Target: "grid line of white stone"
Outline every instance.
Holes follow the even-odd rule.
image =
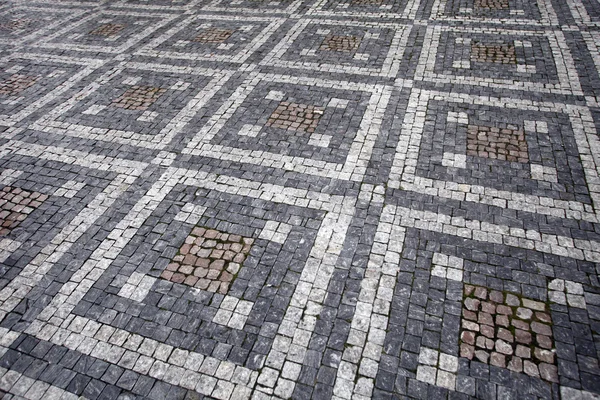
[[[241,0],[215,0],[202,8],[202,11],[217,12],[243,13],[248,14],[293,14],[301,5],[303,0],[293,0],[285,9],[279,9],[278,7],[266,8],[231,7],[229,4],[236,5],[232,3],[242,4]]]
[[[171,12],[176,10],[181,11],[190,11],[193,7],[198,5],[202,0],[190,0],[185,3],[187,4],[179,5],[175,4],[181,1],[171,1],[168,5],[150,4],[144,4],[142,5],[137,2],[126,2],[126,0],[121,0],[121,3],[115,2],[111,3],[111,8],[127,8],[138,9],[142,8],[150,10],[162,10]],[[149,1],[147,0],[141,0],[144,1]]]
[[[320,20],[314,19],[305,19],[297,22],[289,31],[283,39],[279,42],[260,64],[288,68],[307,69],[325,72],[343,73],[375,76],[394,77],[397,75],[404,53],[411,29],[407,26],[396,24],[353,21]],[[287,51],[293,46],[296,40],[306,29],[309,24],[316,24],[346,26],[352,26],[383,29],[388,28],[395,30],[395,34],[381,68],[358,67],[349,65],[295,61],[287,61],[282,59]]]
[[[574,62],[563,32],[558,30],[538,31],[515,30],[488,28],[468,28],[448,27],[437,25],[435,26],[428,26],[424,41],[424,49],[421,53],[415,74],[415,80],[422,80],[440,83],[456,83],[514,90],[516,89],[549,93],[583,95]],[[558,77],[558,84],[549,83],[529,82],[516,79],[507,79],[452,75],[435,72],[437,54],[440,49],[440,39],[442,32],[455,32],[465,34],[481,33],[497,35],[498,38],[505,35],[528,37],[542,37],[547,39],[553,53],[554,63]]]
[[[64,28],[54,33],[42,38],[32,46],[36,47],[77,51],[118,54],[123,52],[160,28],[164,26],[178,17],[176,14],[158,13],[150,13],[127,11],[101,10],[68,25]],[[63,43],[52,43],[51,41],[60,37],[75,28],[82,26],[96,18],[103,15],[112,16],[141,17],[149,17],[159,19],[155,22],[148,25],[151,25],[137,34],[133,35],[120,45],[116,46],[107,46]]]
[[[376,85],[343,81],[335,81],[283,75],[266,74],[253,72],[249,76],[190,141],[182,153],[219,159],[253,164],[267,167],[280,168],[301,173],[331,178],[361,181],[366,171],[367,165],[376,139],[379,133],[384,113],[391,95],[392,86]],[[344,164],[312,160],[307,158],[282,155],[265,151],[249,150],[210,143],[248,96],[261,81],[277,82],[288,84],[306,85],[343,90],[363,91],[371,94],[368,105],[350,149]]]
[[[287,348],[277,347],[277,353],[300,365],[324,298],[328,282],[332,273],[354,211],[355,199],[289,188],[183,169],[169,168],[118,224],[85,263],[70,279],[26,331],[43,339],[113,362],[116,354],[124,355],[126,349],[114,343],[109,348],[106,340],[86,339],[71,324],[82,319],[71,314],[73,309],[135,234],[147,218],[177,183],[224,191],[228,193],[253,196],[261,199],[306,207],[314,207],[328,212],[317,235],[316,243],[311,251],[297,289],[275,342],[280,343],[293,337],[295,341]],[[192,382],[200,382],[189,388],[219,398],[225,398],[232,394],[235,386],[231,382],[231,374],[227,373],[218,380],[211,375],[212,367],[217,374],[232,364],[225,361],[215,366],[216,360],[208,357],[206,371],[200,369],[199,376],[192,370],[183,371],[178,363],[168,364],[159,358],[151,359],[152,371],[150,365],[146,365],[150,374],[168,382],[178,379],[177,385],[185,372],[189,376],[180,383],[184,388]],[[50,255],[42,254],[34,259],[38,261],[27,266],[27,275],[37,280],[49,269],[45,266],[63,255],[56,249]],[[6,300],[1,306],[10,305],[11,310],[27,293],[13,292],[3,296]],[[250,393],[247,387],[240,384],[236,398],[247,398]],[[269,388],[268,371],[260,381],[263,391],[272,392]],[[92,325],[96,333],[102,326],[94,321],[85,321],[85,326]],[[64,251],[70,244],[63,234],[55,240],[66,241]],[[150,346],[166,346],[146,338]],[[274,351],[269,356],[269,365],[273,366]],[[200,355],[194,353],[187,358],[199,359]],[[117,334],[118,338],[130,334],[124,331]],[[117,190],[111,186],[113,194]],[[107,326],[103,330],[114,329]],[[278,386],[277,391],[285,390]],[[303,332],[302,340],[298,335]],[[305,318],[301,318],[304,310]],[[77,326],[83,328],[78,321]]]
[[[56,21],[44,25],[39,29],[37,29],[33,32],[24,36],[7,38],[0,38],[0,44],[12,45],[21,44],[45,34],[53,29],[70,21],[80,16],[84,13],[84,10],[49,8],[41,6],[34,6],[29,5],[23,6],[9,7],[7,11],[11,14],[15,14],[20,10],[28,12],[39,12],[48,13],[65,14],[61,18]]]
[[[402,12],[387,12],[383,11],[379,12],[357,11],[345,11],[339,8],[334,11],[323,10],[323,7],[331,0],[319,0],[307,11],[307,15],[334,17],[368,18],[404,19],[408,19],[415,20],[421,2],[418,0],[407,0],[407,3]]]
[[[267,41],[270,37],[283,23],[286,19],[273,17],[250,17],[234,16],[212,15],[194,15],[181,22],[134,53],[138,55],[162,58],[216,61],[238,63],[243,63],[260,47]],[[190,23],[199,20],[236,21],[259,22],[270,22],[267,26],[248,43],[237,54],[231,55],[223,55],[211,53],[210,55],[199,54],[192,51],[188,53],[172,51],[156,50],[154,49],[182,30],[187,28]]]
[[[45,132],[84,138],[89,139],[119,143],[153,149],[164,149],[173,138],[182,130],[198,111],[207,104],[210,100],[232,76],[233,72],[194,67],[186,67],[158,64],[131,62],[124,62],[115,68],[107,72],[74,95],[68,100],[43,116],[37,121],[31,124],[31,128]],[[62,122],[57,119],[86,98],[92,95],[103,86],[118,78],[124,70],[129,68],[144,71],[150,71],[162,73],[175,74],[201,75],[211,78],[210,82],[193,97],[182,110],[178,112],[158,134],[142,134],[131,131],[94,127],[66,122]]]
[[[600,21],[593,21],[585,6],[581,0],[570,0],[566,2],[573,17],[578,25],[581,25],[591,27],[596,27],[600,26]]]
[[[0,124],[8,126],[13,126],[42,107],[60,96],[103,64],[101,60],[86,58],[80,58],[34,53],[26,53],[16,52],[6,57],[1,60],[2,64],[18,59],[26,60],[29,62],[53,62],[78,65],[82,67],[80,71],[72,75],[64,82],[39,99],[29,104],[17,113],[11,114],[0,115]]]
[[[383,209],[374,239],[364,277],[362,280],[355,311],[346,345],[338,369],[333,391],[335,400],[350,399],[367,399],[371,398],[375,380],[386,334],[388,323],[392,297],[395,289],[406,229],[400,225],[399,218],[395,215],[397,207],[388,205]]]
[[[516,210],[549,215],[561,218],[580,219],[597,223],[600,207],[600,179],[597,168],[600,164],[600,145],[591,113],[587,107],[546,102],[538,102],[509,98],[499,98],[413,89],[410,97],[388,183],[389,187],[457,200],[487,204]],[[465,184],[420,177],[416,175],[416,170],[427,108],[430,100],[435,100],[466,104],[480,105],[513,109],[565,113],[569,117],[577,145],[593,205],[586,204],[575,201],[566,201],[540,196],[521,194],[478,185]]]
[[[520,18],[479,17],[471,15],[459,16],[449,16],[445,11],[447,6],[448,0],[435,0],[432,6],[431,19],[442,21],[453,21],[465,23],[486,23],[520,25],[536,25],[541,26],[558,25],[558,17],[553,8],[550,0],[537,0],[535,4],[540,13],[540,20]]]

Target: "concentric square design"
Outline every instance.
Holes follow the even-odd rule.
[[[386,89],[375,86],[334,81],[308,82],[276,75],[253,73],[241,87],[222,107],[188,144],[182,153],[207,157],[215,157],[286,169],[323,176],[335,176],[344,179],[356,179],[364,174],[365,166],[377,134],[377,130],[368,130],[366,124],[374,113],[381,112],[386,106]]]
[[[25,118],[49,102],[55,99],[62,93],[67,90],[89,74],[100,65],[100,61],[91,59],[74,60],[67,57],[39,55],[41,54],[18,53],[7,57],[0,67],[0,124],[7,126],[12,126]]]
[[[37,6],[20,6],[14,5],[0,13],[0,43],[14,45],[30,40],[50,31],[82,15],[83,10],[71,8],[72,9],[49,8]]]
[[[100,53],[121,53],[177,17],[171,14],[136,12],[129,12],[114,10],[96,12],[66,26],[62,29],[37,41],[36,46],[45,48]]]
[[[435,0],[432,5],[431,17],[436,20],[475,23],[509,24],[520,25],[554,25],[558,24],[558,17],[550,2],[540,1],[531,2],[520,0]]]
[[[283,19],[271,17],[230,17],[214,15],[198,15],[189,17],[153,40],[147,45],[141,48],[136,54],[145,56],[193,60],[204,60],[243,63],[261,46],[267,41],[272,33],[283,23]]]
[[[558,107],[554,104],[521,102],[517,100],[488,98],[415,90],[410,98],[412,103],[431,110],[423,119],[415,120],[412,116],[405,119],[390,179],[392,186],[429,194],[490,204],[566,217],[596,219],[595,212],[598,206],[598,194],[582,182],[597,179],[597,172],[579,161],[577,154],[589,152],[588,146],[596,146],[597,140],[594,127],[588,124],[585,130],[579,129],[584,125],[581,118],[590,118],[588,108],[572,107]],[[543,207],[531,207],[524,204],[532,202],[543,203]]]
[[[43,131],[107,141],[113,141],[153,148],[162,148],[169,142],[210,98],[228,78],[228,73],[202,69],[190,69],[150,64],[128,63],[112,69],[108,74],[101,75],[91,82],[79,93],[37,121],[33,126]]]
[[[553,32],[516,31],[479,28],[468,29],[445,27],[440,29],[431,27],[427,30],[424,47],[415,76],[415,78],[438,83],[458,83],[471,85],[565,94],[582,94],[577,73],[563,33],[559,31]],[[560,61],[556,62],[550,60],[556,60],[560,53]]]
[[[260,64],[288,68],[294,68],[327,72],[335,72],[364,75],[392,77],[396,76],[399,70],[410,31],[409,27],[397,24],[383,23],[375,25],[367,23],[352,21],[308,20],[300,20]]]

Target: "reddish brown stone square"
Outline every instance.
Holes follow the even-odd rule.
[[[223,43],[232,36],[235,31],[231,29],[208,28],[195,37],[194,41],[204,43]]]
[[[133,86],[112,102],[113,106],[130,110],[146,110],[156,102],[160,96],[166,92],[166,89],[148,86]]]
[[[180,283],[204,290],[226,294],[241,266],[250,251],[253,239],[235,235],[231,235],[217,230],[195,227],[180,248],[179,253],[161,274],[162,278],[176,283]]]
[[[346,36],[342,35],[338,35],[329,34],[325,38],[321,44],[319,49],[325,51],[339,51],[348,52],[356,50],[360,44],[360,38],[355,36],[348,35]]]
[[[16,19],[5,22],[1,24],[0,25],[0,30],[11,31],[17,31],[26,28],[27,26],[31,24],[36,21],[29,19],[23,18],[21,19]]]
[[[492,127],[473,125],[467,126],[467,155],[500,160],[525,163],[529,162],[528,149],[524,131],[520,130],[507,129],[503,129]]]
[[[0,236],[5,236],[11,232],[15,228],[32,212],[42,204],[49,196],[36,192],[29,192],[16,187],[5,186],[0,192]]]
[[[487,44],[473,43],[471,46],[471,61],[504,64],[517,64],[516,51],[514,44]]]
[[[481,362],[544,379],[551,382],[558,382],[558,377],[552,335],[551,318],[546,304],[520,298],[512,294],[505,295],[497,291],[489,291],[485,288],[465,284],[460,337],[460,356],[471,360],[475,359]]]
[[[287,102],[281,102],[269,118],[266,124],[268,126],[289,130],[311,133],[315,132],[320,119],[324,112],[324,108],[311,105],[300,104]]]
[[[103,36],[107,37],[114,36],[121,32],[125,27],[125,25],[119,24],[113,24],[109,23],[100,26],[89,32],[90,35],[99,36]]]
[[[14,74],[0,83],[0,95],[14,96],[18,95],[22,92],[36,83],[39,78],[38,76],[24,75],[18,74]]]

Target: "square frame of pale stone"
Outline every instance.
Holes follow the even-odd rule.
[[[365,174],[368,161],[380,130],[381,121],[377,119],[382,118],[392,92],[392,87],[381,85],[288,76],[253,72],[249,76],[193,138],[181,153],[277,168],[313,175],[338,179],[346,179],[360,182]],[[352,91],[362,91],[371,94],[367,108],[344,163],[333,163],[313,160],[301,157],[292,157],[264,151],[260,152],[249,149],[243,149],[218,145],[211,142],[228,120],[261,81],[274,82],[297,85],[309,85],[325,89],[329,88]]]

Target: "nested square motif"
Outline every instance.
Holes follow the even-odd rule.
[[[547,304],[510,294],[477,286],[465,285],[461,324],[460,345],[460,356],[470,359],[476,359],[484,363],[518,372],[522,372],[533,377],[538,377],[551,382],[558,382],[558,373],[553,338],[552,321]]]
[[[467,155],[482,157],[486,158],[525,163],[529,162],[528,147],[523,130],[516,130],[505,128],[501,129],[496,127],[492,127],[477,125],[469,125],[467,128]]]
[[[499,44],[489,45],[477,43],[473,43],[471,46],[471,61],[482,62],[505,64],[516,64],[517,62],[515,47],[513,44]]]
[[[181,283],[211,292],[226,294],[230,286],[250,251],[254,239],[243,237],[239,235],[232,235],[212,229],[195,227],[180,248],[179,253],[161,274],[161,278],[177,283]]]
[[[0,236],[5,236],[10,233],[12,229],[16,228],[26,217],[43,203],[49,196],[36,192],[29,192],[16,187],[5,186],[0,192]]]
[[[167,90],[163,88],[148,86],[139,86],[135,85],[128,89],[119,97],[111,103],[113,106],[130,110],[146,110],[156,102],[160,96],[164,94]]]
[[[325,37],[319,48],[320,50],[327,51],[343,51],[348,52],[356,50],[360,44],[360,38],[356,36],[346,35],[334,35],[330,34]]]
[[[260,64],[288,68],[295,68],[320,71],[328,73],[332,71],[363,75],[375,76],[396,77],[399,70],[410,32],[410,28],[399,24],[385,23],[375,25],[359,22],[347,21],[318,20],[300,20],[271,52],[265,58]]]
[[[266,126],[270,126],[283,129],[295,131],[313,133],[316,129],[320,119],[324,112],[325,108],[316,106],[286,102],[281,102],[274,112],[271,115],[267,121]]]
[[[34,75],[13,74],[9,77],[0,83],[0,95],[12,96],[16,96],[28,88],[34,85],[38,81],[39,77]]]
[[[226,29],[212,28],[208,28],[197,36],[193,41],[204,43],[222,43],[229,39],[235,31],[234,29]]]
[[[104,24],[90,31],[88,35],[103,36],[108,37],[117,35],[119,33],[126,27],[122,24],[117,24],[107,23],[109,24]]]

